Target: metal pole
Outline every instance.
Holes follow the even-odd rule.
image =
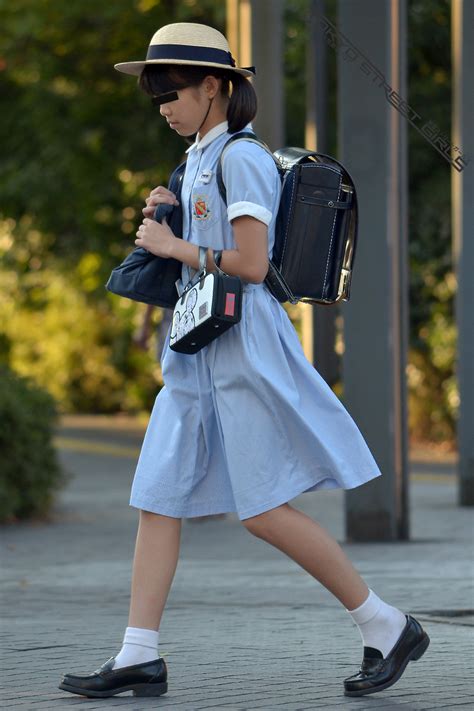
[[[252,79],[258,98],[258,114],[252,125],[258,136],[267,143],[272,150],[282,147],[284,143],[283,44],[283,18],[284,0],[227,0],[227,33],[231,50],[241,66],[255,65],[257,70],[256,78]]]
[[[306,85],[306,109],[305,148],[329,154],[327,135],[327,116],[328,100],[327,77],[327,47],[321,22],[325,12],[325,0],[310,0],[309,9],[306,55],[307,80]],[[339,361],[335,348],[336,329],[335,325],[339,310],[337,304],[331,308],[314,306],[309,304],[299,304],[302,320],[303,347],[307,358],[316,368],[328,384],[332,385],[338,380],[340,368]]]
[[[257,69],[255,85],[259,103],[257,118],[253,123],[256,133],[274,150],[283,146],[285,133],[284,120],[283,42],[283,14],[284,4],[283,0],[252,0],[252,48],[253,62]]]
[[[338,93],[340,157],[355,179],[359,201],[359,241],[352,284],[351,300],[343,305],[345,350],[343,356],[344,384],[343,402],[359,427],[384,475],[375,480],[346,492],[346,532],[348,540],[403,540],[409,537],[406,387],[406,356],[408,335],[407,222],[407,121],[385,97],[390,88],[406,100],[406,0],[339,0],[339,29],[347,39],[338,43]]]
[[[452,166],[452,204],[453,260],[458,283],[455,305],[458,336],[458,347],[456,368],[460,401],[457,432],[459,457],[459,484],[458,503],[464,506],[474,506],[474,277],[474,140],[472,128],[474,121],[474,83],[472,77],[472,70],[474,66],[474,3],[470,0],[452,0],[452,53],[453,87],[452,135],[454,148],[452,159],[459,158],[459,150],[463,155],[464,161],[470,159],[461,171]]]

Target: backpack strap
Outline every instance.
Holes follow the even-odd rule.
[[[226,194],[226,188],[222,177],[223,159],[225,153],[230,144],[242,140],[244,140],[255,143],[263,147],[268,152],[275,162],[280,173],[281,167],[280,163],[267,145],[257,137],[255,133],[248,131],[242,131],[232,135],[224,145],[219,158],[216,173],[216,178],[220,195],[225,205],[227,205]]]
[[[185,170],[187,161],[185,160],[180,164],[178,165],[172,173],[170,177],[168,185],[168,189],[175,193],[176,197],[180,194]]]

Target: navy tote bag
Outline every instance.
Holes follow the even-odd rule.
[[[114,268],[105,286],[107,290],[113,293],[133,300],[166,308],[173,309],[178,299],[178,294],[175,283],[181,276],[182,262],[171,258],[165,258],[154,255],[142,247],[136,247],[118,267]],[[163,204],[157,206],[154,215],[154,219],[160,222],[165,217],[174,234],[178,236],[182,235],[182,214],[181,205],[175,206]],[[169,180],[168,187],[176,196],[180,202],[182,180],[186,163],[182,162],[172,173]]]

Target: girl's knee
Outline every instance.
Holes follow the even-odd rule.
[[[254,535],[261,537],[266,531],[270,531],[273,525],[277,525],[281,514],[284,509],[289,507],[288,502],[279,506],[251,517],[241,520],[242,524]]]
[[[260,515],[257,516],[249,517],[245,519],[242,519],[241,522],[245,528],[251,532],[253,532],[253,530],[258,524],[258,520],[259,522]]]

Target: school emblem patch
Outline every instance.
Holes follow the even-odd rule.
[[[205,220],[209,218],[211,214],[211,211],[209,207],[208,199],[206,195],[198,195],[194,197],[193,208],[193,217],[198,220]]]

